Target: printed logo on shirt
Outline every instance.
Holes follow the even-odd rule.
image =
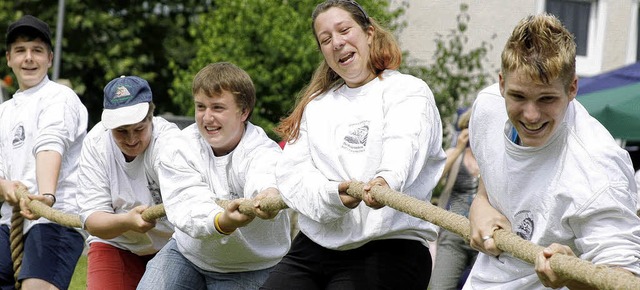
[[[356,152],[361,152],[365,150],[366,145],[368,136],[369,128],[369,121],[363,121],[358,123],[350,125],[350,130],[348,134],[344,138],[342,147],[351,151]]]
[[[24,126],[22,124],[18,124],[13,130],[14,134],[12,142],[12,144],[14,148],[18,148],[22,146],[24,144],[25,136]]]
[[[527,210],[528,211],[523,211],[519,212],[515,215],[516,227],[516,234],[522,238],[522,239],[530,241],[535,227],[533,218],[532,217],[531,212]]]

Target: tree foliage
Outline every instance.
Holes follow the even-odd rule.
[[[175,103],[179,104],[181,112],[193,113],[193,104],[191,93],[191,82],[195,74],[208,63],[225,61],[234,63],[248,72],[256,87],[257,101],[252,118],[253,122],[263,127],[274,139],[275,136],[271,130],[294,106],[296,95],[307,83],[316,67],[322,58],[311,29],[311,14],[318,0],[300,0],[296,1],[278,0],[218,0],[216,9],[200,16],[202,21],[195,23],[190,31],[195,41],[196,55],[186,71],[177,66],[173,69],[177,77],[170,93]],[[389,11],[389,0],[363,0],[359,1],[372,17],[384,23],[398,25],[392,22],[402,13],[401,9]]]
[[[65,0],[60,78],[68,78],[89,110],[91,126],[99,121],[102,108],[103,89],[107,82],[120,75],[138,75],[148,80],[151,86],[158,112],[172,111],[175,106],[167,93],[174,78],[173,71],[169,66],[169,60],[177,68],[185,68],[195,53],[190,35],[187,31],[193,21],[198,20],[193,16],[213,8],[213,0],[184,0],[180,1],[162,0],[137,1]],[[37,16],[50,25],[55,43],[58,9],[58,1],[44,0],[30,0],[26,1],[0,1],[0,28],[4,32],[9,24],[27,13]],[[8,67],[2,66],[0,73],[4,75],[12,74]],[[16,83],[10,90],[14,91],[18,88]]]
[[[247,71],[255,83],[258,98],[252,121],[265,128],[270,135],[275,138],[270,129],[293,108],[296,95],[309,81],[314,70],[322,58],[312,33],[310,14],[320,0],[139,0],[133,1],[65,0],[64,25],[60,77],[69,79],[89,110],[91,126],[99,120],[102,107],[103,88],[108,81],[120,75],[138,75],[148,80],[153,91],[158,113],[169,112],[180,115],[193,115],[193,102],[190,88],[193,75],[208,63],[222,61],[234,63]],[[483,71],[483,61],[490,47],[486,42],[474,49],[467,49],[468,7],[463,3],[458,19],[458,26],[445,36],[439,35],[436,42],[435,64],[425,67],[406,65],[401,69],[424,79],[433,90],[445,125],[450,123],[455,115],[455,109],[469,101],[474,93],[491,81]],[[0,30],[5,31],[8,25],[25,14],[33,14],[50,24],[55,41],[58,9],[58,1],[44,0],[26,0],[22,1],[0,1]],[[388,0],[359,0],[370,16],[395,33],[405,24],[398,21],[406,6],[392,9]],[[13,75],[8,67],[0,65],[0,76]],[[10,92],[18,88],[15,82]]]

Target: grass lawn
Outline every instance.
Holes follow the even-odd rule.
[[[70,283],[69,290],[86,290],[87,266],[87,257],[84,253],[80,258],[76,266],[74,274]]]

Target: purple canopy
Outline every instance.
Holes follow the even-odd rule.
[[[640,62],[636,62],[636,63],[617,69],[597,75],[590,77],[579,78],[579,84],[578,95],[581,95],[597,91],[624,86],[640,82]]]

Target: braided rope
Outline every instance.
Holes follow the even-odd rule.
[[[19,205],[14,205],[11,220],[10,240],[11,258],[13,262],[13,266],[15,286],[16,290],[21,288],[21,284],[18,279],[18,276],[21,268],[24,248],[23,243],[23,229],[24,217],[20,213],[20,209]]]
[[[550,261],[552,269],[559,275],[574,280],[582,282],[598,289],[640,289],[640,279],[632,274],[602,265],[595,265],[590,262],[574,257],[566,255],[553,255]],[[429,203],[384,187],[376,186],[371,189],[371,195],[379,202],[395,209],[432,223],[461,236],[468,241],[470,233],[469,221],[462,216],[447,211]],[[521,238],[515,234],[505,230],[497,230],[493,236],[496,246],[501,250],[511,254],[515,257],[531,264],[535,264],[535,258],[538,253],[543,250],[543,247]],[[349,195],[362,199],[364,183],[358,182],[352,182],[347,191]]]
[[[415,217],[422,219],[459,235],[468,242],[470,238],[470,227],[469,220],[462,216],[445,210],[429,203],[384,187],[374,186],[371,190],[371,195],[380,203]],[[627,289],[640,289],[640,279],[632,274],[602,265],[595,265],[591,262],[567,255],[553,255],[550,260],[552,268],[557,274],[570,279],[582,282],[595,288],[608,290]],[[505,230],[496,230],[493,237],[496,246],[501,250],[529,263],[534,265],[536,255],[544,248]],[[260,201],[260,208],[264,211],[274,211],[289,208],[279,196],[275,198],[266,198]],[[142,218],[149,221],[165,216],[165,207],[161,204],[150,207],[142,213]],[[346,193],[362,200],[364,183],[353,181],[349,187]],[[253,215],[253,200],[242,200],[238,210],[244,214]],[[39,203],[32,200],[29,204],[32,211],[49,219],[48,213],[33,209],[33,204]],[[225,209],[230,201],[218,200],[217,204]]]

